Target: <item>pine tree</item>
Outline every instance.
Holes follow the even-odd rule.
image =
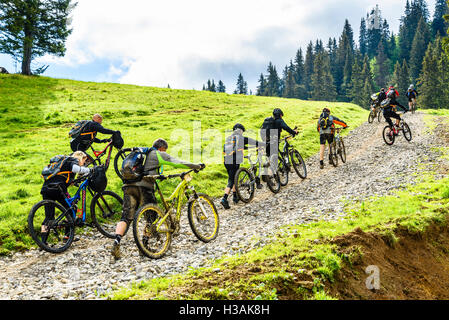
[[[444,38],[447,34],[447,29],[449,28],[449,24],[445,21],[444,16],[444,15],[449,14],[449,8],[447,2],[447,0],[436,0],[433,20],[431,25],[432,33],[432,37],[435,38],[438,33]]]
[[[248,94],[248,90],[247,83],[244,79],[241,73],[239,73],[237,81],[236,90],[235,88],[234,94],[242,94],[246,95]]]
[[[224,84],[220,79],[217,86],[217,92],[224,93],[226,92],[226,88]]]
[[[268,74],[267,79],[267,84],[266,91],[268,96],[280,96],[280,80],[275,66],[270,62],[269,61],[269,65],[267,69]]]
[[[423,17],[421,17],[415,35],[412,45],[410,56],[410,61],[411,77],[414,82],[418,78],[422,68],[422,61],[424,57],[425,53],[427,47],[431,37],[429,28]]]
[[[364,18],[362,18],[361,21],[359,32],[359,49],[362,55],[365,55],[367,52],[367,48],[368,44],[367,39],[367,33],[366,22]]]
[[[258,81],[259,85],[257,88],[256,95],[258,96],[262,96],[266,95],[266,91],[267,83],[265,78],[263,74],[261,74]]]
[[[353,103],[363,107],[363,105],[365,98],[363,95],[363,90],[365,83],[364,79],[362,76],[362,69],[363,67],[360,53],[355,55],[354,62],[352,66],[351,78],[346,90],[347,90],[347,98]]]
[[[363,101],[362,106],[368,109],[369,107],[369,97],[373,94],[375,90],[374,86],[373,77],[371,70],[369,59],[368,55],[365,55],[363,61],[363,66],[361,74],[361,77],[364,83],[361,96]]]
[[[410,82],[410,78],[409,69],[406,60],[404,59],[402,63],[402,66],[399,62],[396,62],[392,79],[392,81],[395,85],[400,95],[398,99],[398,100],[402,105],[406,105],[407,104],[407,100],[405,96],[405,94],[409,86]]]
[[[31,62],[36,58],[48,54],[59,56],[64,56],[66,51],[65,43],[67,38],[71,33],[73,29],[69,29],[70,21],[69,15],[76,5],[70,0],[2,0],[0,3],[0,53],[11,55],[16,62],[21,62],[22,75],[30,75],[34,72],[31,69]]]
[[[314,71],[314,61],[313,46],[312,42],[310,42],[307,47],[305,58],[304,67],[304,86],[307,93],[307,96],[310,96],[311,90],[312,92],[313,87],[311,83],[311,77]]]
[[[294,71],[293,71],[295,82],[298,86],[299,85],[303,84],[304,72],[304,63],[303,56],[301,48],[297,51],[295,58],[294,65]]]
[[[294,76],[292,70],[287,70],[287,74],[285,82],[285,88],[283,94],[284,97],[289,98],[294,98],[296,93],[296,85]]]
[[[314,71],[312,75],[312,85],[313,89],[311,97],[314,101],[315,100],[335,101],[336,97],[336,91],[333,83],[333,79],[330,71],[329,58],[327,52],[319,52],[316,56],[314,62]]]
[[[389,79],[390,60],[389,60],[387,54],[386,56],[385,50],[383,45],[383,41],[380,41],[379,44],[378,51],[378,55],[376,56],[375,73],[374,79],[376,84],[378,88],[385,87],[387,86]]]

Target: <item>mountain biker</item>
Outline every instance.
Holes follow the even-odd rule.
[[[228,182],[226,188],[225,188],[223,197],[220,202],[225,209],[230,209],[228,197],[232,189],[233,192],[233,200],[234,204],[237,204],[239,200],[238,196],[235,190],[234,182],[236,173],[244,159],[243,150],[247,148],[248,145],[252,145],[257,147],[263,143],[253,139],[243,136],[243,132],[245,132],[245,128],[242,124],[238,123],[234,125],[232,134],[226,138],[226,141],[223,147],[224,157],[224,165],[228,174]],[[256,177],[256,187],[261,190],[262,187],[259,177]]]
[[[386,121],[390,127],[393,131],[393,132],[396,136],[398,133],[398,129],[400,120],[400,116],[395,112],[396,110],[396,106],[398,106],[404,110],[405,112],[409,111],[397,101],[397,96],[398,98],[399,94],[396,89],[392,86],[388,92],[387,95],[387,103],[383,110],[383,114]],[[393,125],[391,118],[397,119],[396,120],[396,125]]]
[[[419,94],[418,93],[414,87],[414,86],[415,85],[411,84],[408,89],[406,93],[407,99],[408,97],[408,101],[409,109],[413,108],[411,107],[413,106],[411,105],[416,103],[416,99]]]
[[[94,114],[91,121],[88,121],[86,125],[82,129],[80,134],[76,138],[71,140],[70,144],[72,151],[86,151],[90,147],[93,142],[98,143],[106,143],[111,139],[105,139],[99,140],[96,136],[98,132],[104,134],[114,134],[120,131],[116,131],[104,128],[101,124],[104,118],[99,114]]]
[[[157,203],[154,193],[154,184],[153,180],[145,175],[157,175],[161,173],[160,170],[165,164],[175,168],[183,168],[199,170],[203,169],[205,165],[201,163],[195,164],[177,159],[169,155],[166,151],[168,147],[168,142],[160,138],[155,140],[147,155],[144,166],[144,176],[140,181],[129,183],[125,182],[122,187],[124,194],[122,217],[116,226],[115,239],[112,248],[111,253],[115,261],[121,258],[120,247],[120,242],[128,227],[133,221],[134,215],[139,207],[148,203]]]
[[[77,151],[65,159],[58,173],[45,180],[40,192],[44,200],[52,200],[61,204],[65,209],[69,209],[69,206],[65,200],[68,187],[73,183],[73,179],[76,174],[85,175],[90,173],[91,169],[83,166],[88,157],[83,151]],[[50,206],[45,206],[45,218],[41,228],[42,240],[45,244],[48,236],[48,232],[45,225],[49,220],[53,220],[55,215],[55,208]]]
[[[330,149],[330,144],[333,143],[334,138],[335,124],[340,125],[345,128],[349,126],[343,121],[334,116],[330,115],[331,112],[329,108],[325,107],[322,111],[317,124],[317,130],[320,135],[320,169],[324,169],[324,155],[326,140],[329,145],[329,151]],[[331,165],[331,156],[329,153],[329,162]]]
[[[375,107],[380,107],[382,101],[386,99],[386,95],[385,90],[384,88],[381,88],[380,92],[376,93],[377,97],[376,103],[374,108],[372,105],[371,108],[374,112]]]
[[[298,130],[294,130],[289,127],[282,118],[283,118],[284,114],[281,109],[275,108],[273,111],[273,117],[266,118],[262,126],[261,135],[262,140],[266,143],[266,154],[269,158],[271,154],[278,154],[279,150],[280,137],[283,129],[294,136],[298,133]]]

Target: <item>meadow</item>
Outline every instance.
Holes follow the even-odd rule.
[[[71,153],[68,134],[72,125],[79,120],[90,119],[95,112],[103,116],[103,127],[121,131],[126,147],[149,146],[158,138],[165,138],[169,144],[168,153],[188,161],[206,163],[206,169],[194,177],[193,183],[197,189],[216,197],[221,195],[227,179],[226,172],[221,162],[222,144],[227,132],[238,122],[246,127],[248,135],[257,138],[263,119],[271,115],[272,110],[277,107],[282,109],[285,115],[284,120],[292,127],[298,126],[301,130],[300,136],[292,141],[305,159],[319,150],[319,140],[315,125],[323,107],[329,107],[335,115],[349,124],[352,130],[367,120],[368,112],[355,104],[337,103],[215,93],[205,91],[183,90],[105,83],[84,82],[44,77],[28,77],[17,75],[0,75],[0,254],[6,254],[12,251],[26,249],[34,244],[26,232],[26,219],[33,204],[41,200],[40,190],[43,180],[40,175],[43,168],[54,155]],[[121,187],[122,183],[110,166],[108,173],[108,188],[122,195]],[[165,191],[171,190],[179,181],[167,181],[162,184]],[[95,150],[102,149],[105,145],[96,143]],[[165,167],[165,173],[176,171]],[[98,139],[109,138],[99,134]],[[117,153],[114,149],[112,157]],[[73,186],[69,191],[74,192]]]

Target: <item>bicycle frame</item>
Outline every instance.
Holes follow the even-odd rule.
[[[82,218],[81,216],[83,223],[86,219],[86,213],[87,215],[86,206],[87,203],[86,198],[86,192],[88,184],[88,180],[85,180],[80,186],[77,191],[73,197],[67,197],[65,200],[66,202],[69,206],[72,211],[73,215],[73,218],[76,219],[76,209],[77,209],[76,205],[79,200],[82,199]],[[91,194],[93,193],[89,190]]]
[[[92,149],[92,150],[95,156],[94,162],[97,161],[99,162],[98,164],[100,164],[99,159],[105,155],[109,147],[109,149],[107,157],[105,163],[105,168],[108,168],[109,166],[110,161],[113,148],[112,141],[110,141],[105,148],[101,151],[95,151],[91,144],[90,148]]]

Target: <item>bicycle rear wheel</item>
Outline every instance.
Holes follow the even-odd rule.
[[[395,136],[392,129],[391,130],[390,126],[385,126],[383,130],[383,134],[382,135],[384,140],[387,145],[391,145],[393,144],[395,140]]]
[[[408,141],[410,142],[412,139],[412,134],[410,129],[407,123],[404,122],[403,124],[403,128],[402,131],[403,129],[404,138]]]
[[[305,179],[307,176],[307,170],[306,165],[302,157],[298,151],[293,149],[290,153],[291,162],[295,171],[301,179]]]
[[[371,124],[373,121],[375,117],[374,111],[372,110],[371,110],[369,115],[368,118],[368,122]]]
[[[214,204],[212,199],[207,195],[202,193],[198,193],[197,198],[192,201],[188,205],[188,218],[190,226],[193,232],[198,239],[204,242],[209,242],[213,240],[217,237],[219,228],[219,218],[217,210]]]
[[[274,193],[278,193],[280,191],[281,185],[278,173],[273,174],[265,175],[268,188]]]
[[[340,138],[338,142],[338,148],[340,156],[341,159],[343,163],[346,163],[346,155],[345,146],[342,138]]]
[[[122,149],[119,151],[118,152],[114,158],[114,168],[116,173],[120,179],[125,180],[123,176],[121,175],[120,170],[122,167],[123,160],[131,153],[132,149],[133,148],[124,148],[126,149]]]
[[[289,171],[284,159],[281,157],[279,157],[278,169],[278,173],[281,186],[286,186],[288,183],[288,179]]]
[[[378,112],[377,119],[378,117],[378,122],[381,122],[382,120],[382,113],[380,109]]]
[[[247,168],[243,168],[243,167],[238,169],[235,176],[235,185],[236,191],[239,197],[239,199],[245,203],[249,203],[254,198],[255,190],[254,183],[255,185],[255,179],[252,173]]]
[[[28,218],[28,230],[32,238],[40,248],[48,252],[55,253],[60,253],[68,249],[73,241],[75,226],[71,215],[72,213],[71,209],[66,210],[63,206],[56,202],[51,200],[43,200],[34,205],[30,211]],[[52,217],[50,219],[46,219],[46,213]]]
[[[93,222],[100,233],[109,238],[115,238],[115,231],[116,225],[120,220],[122,215],[122,211],[123,199],[117,194],[111,191],[105,191],[101,193],[96,193],[92,199],[91,204],[91,217]]]
[[[162,223],[158,230],[158,224],[165,215],[157,205],[153,204],[146,204],[140,208],[134,217],[133,232],[134,239],[139,250],[146,256],[154,259],[158,259],[165,255],[170,246],[172,237],[170,216]]]
[[[328,146],[330,146],[329,153],[329,157],[333,166],[336,167],[338,166],[338,156],[336,152],[336,148],[333,142]]]

